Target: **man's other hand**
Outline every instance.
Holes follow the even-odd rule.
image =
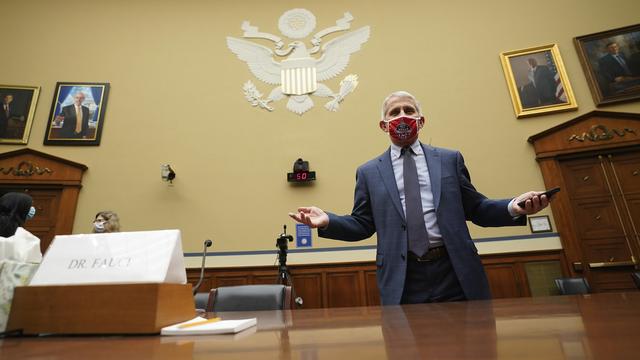
[[[312,228],[325,228],[329,223],[329,217],[321,208],[313,207],[302,207],[298,208],[297,213],[289,213],[289,216],[295,220],[300,223],[306,224]]]

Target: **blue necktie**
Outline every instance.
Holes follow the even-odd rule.
[[[420,190],[416,165],[412,155],[413,151],[410,147],[402,148],[403,164],[403,173],[405,200],[407,229],[409,244],[409,250],[418,256],[425,254],[428,249],[428,236],[425,225]]]
[[[613,56],[618,62],[621,66],[626,75],[630,75],[631,74],[630,70],[627,65],[623,58],[618,54],[617,54]]]

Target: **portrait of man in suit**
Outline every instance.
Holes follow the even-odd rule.
[[[100,144],[110,83],[78,83],[58,82],[52,104],[44,140],[44,145],[63,145],[96,146]]]
[[[521,104],[524,109],[560,104],[567,104],[568,100],[564,90],[565,86],[557,75],[557,63],[549,50],[518,56],[514,56],[509,59]]]
[[[28,140],[29,135],[39,91],[38,87],[6,85],[8,86],[0,86],[0,143],[15,144],[26,144]]]
[[[602,85],[603,92],[607,94],[613,94],[623,92],[631,87],[640,85],[640,78],[639,74],[634,74],[635,70],[635,65],[630,62],[626,55],[621,49],[617,42],[608,42],[605,47],[607,53],[598,60],[598,71]]]
[[[83,105],[86,97],[82,91],[78,91],[73,96],[74,101],[73,104],[63,107],[61,113],[57,115],[54,121],[57,124],[61,124],[61,129],[59,135],[60,138],[82,139],[87,137],[89,127],[90,111],[88,107]]]
[[[624,27],[576,37],[574,41],[596,105],[607,104],[631,100],[636,100],[640,98],[640,26],[639,24]]]
[[[528,72],[528,78],[532,87],[534,89],[537,102],[537,106],[541,106],[555,104],[560,102],[556,95],[557,87],[553,72],[545,65],[539,65],[535,58],[529,58],[527,61],[529,67]]]
[[[420,104],[412,94],[404,91],[391,93],[382,103],[382,119],[377,126],[389,138],[391,145],[382,154],[357,168],[354,202],[351,214],[337,215],[313,206],[301,207],[288,215],[295,220],[317,229],[319,237],[347,241],[360,241],[377,234],[376,268],[377,283],[383,305],[486,299],[491,297],[488,281],[476,247],[471,237],[466,220],[485,227],[526,225],[526,215],[535,213],[548,206],[548,200],[542,192],[530,191],[513,198],[490,200],[474,188],[461,152],[422,144],[417,137],[425,122]]]
[[[8,130],[9,120],[11,118],[13,107],[12,103],[13,101],[13,94],[6,94],[1,97],[2,99],[2,107],[0,110],[0,138],[7,138],[8,134]]]

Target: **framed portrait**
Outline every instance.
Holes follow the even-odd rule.
[[[39,87],[27,86],[0,85],[0,103],[2,103],[2,107],[0,107],[0,144],[27,144],[34,117],[35,111],[40,89]]]
[[[61,145],[96,146],[100,144],[102,130],[104,126],[104,117],[109,91],[109,83],[83,83],[57,82],[44,140],[44,145]]]
[[[577,104],[562,61],[557,44],[546,45],[518,50],[503,52],[500,56],[505,76],[515,112],[517,118],[525,117],[561,111],[577,110]]]
[[[582,36],[573,39],[596,106],[640,99],[640,24],[630,26]]]

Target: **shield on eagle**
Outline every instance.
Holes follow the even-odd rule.
[[[282,93],[288,95],[300,95],[309,94],[314,92],[318,89],[317,80],[316,60],[310,57],[302,58],[288,59],[281,61],[281,85]]]

